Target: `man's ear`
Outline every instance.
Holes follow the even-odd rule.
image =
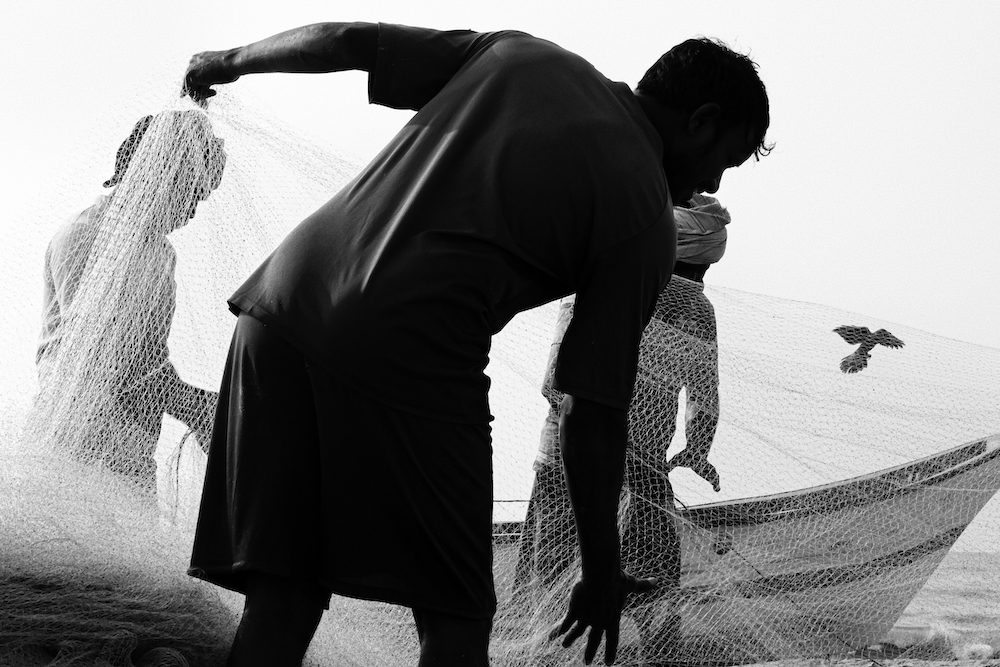
[[[719,104],[711,102],[702,105],[697,108],[691,113],[688,123],[688,130],[690,134],[696,134],[699,130],[703,130],[708,125],[714,125],[721,112],[721,108]]]

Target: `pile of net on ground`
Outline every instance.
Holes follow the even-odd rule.
[[[947,625],[961,644],[1000,642],[983,619],[1000,618],[1000,576],[993,553],[1000,528],[1000,509],[990,500],[1000,483],[1000,351],[946,339],[862,314],[676,279],[662,297],[644,342],[630,425],[629,479],[620,508],[625,563],[636,573],[678,581],[632,603],[622,620],[622,664],[701,660],[721,665],[853,654],[877,642],[900,641],[907,630]],[[166,122],[160,108],[140,111],[156,116],[137,149],[136,164],[96,222],[58,351],[40,377],[35,362],[38,310],[15,309],[5,315],[9,364],[0,417],[0,471],[5,489],[0,505],[0,663],[15,665],[222,665],[242,601],[185,576],[203,469],[205,433],[166,409],[162,381],[199,390],[208,403],[219,382],[234,321],[224,300],[294,224],[346,183],[358,167],[340,154],[299,137],[227,91],[204,112],[178,103],[172,110],[198,115],[198,121]],[[551,304],[517,317],[495,340],[488,372],[493,380],[497,616],[490,656],[496,666],[577,664],[583,647],[566,650],[548,639],[579,571],[573,527],[559,486],[541,482],[559,466],[534,465],[551,404],[543,385],[561,304]],[[407,609],[335,597],[309,653],[313,664],[412,665],[417,661],[416,635]],[[153,228],[197,189],[184,170],[204,144],[204,127],[226,142],[223,178],[189,223],[168,236],[177,259],[165,262]],[[34,251],[6,270],[28,290],[39,289],[44,247],[61,220],[90,203],[86,200],[42,207]],[[685,466],[668,470],[667,461],[687,447],[704,450],[720,476],[720,492]],[[95,155],[90,180],[98,191],[112,155]],[[152,468],[129,453],[152,432]],[[149,350],[166,341],[170,357],[150,360]],[[166,318],[160,304],[173,289],[176,309]],[[972,572],[976,596],[955,584]]]

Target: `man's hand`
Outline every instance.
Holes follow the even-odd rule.
[[[218,392],[207,392],[205,398],[205,405],[199,412],[195,420],[189,426],[196,438],[203,452],[207,454],[210,447],[211,436],[214,428],[215,414],[218,397]]]
[[[233,66],[233,50],[225,51],[208,51],[195,54],[191,59],[186,71],[181,95],[190,97],[202,106],[206,105],[206,100],[216,94],[215,90],[211,89],[211,85],[230,83],[238,79],[240,75]]]
[[[616,580],[603,587],[582,579],[576,583],[571,593],[568,611],[563,621],[550,635],[550,640],[565,634],[562,645],[569,648],[590,627],[584,657],[585,663],[589,665],[596,656],[602,637],[606,635],[604,664],[610,665],[614,662],[618,648],[620,616],[628,595],[650,591],[656,586],[656,579],[641,579],[621,572]]]
[[[689,468],[713,486],[714,491],[719,492],[721,488],[720,481],[720,477],[715,467],[704,456],[693,453],[690,449],[685,449],[677,454],[668,461],[667,466],[668,472],[674,468],[680,466]]]

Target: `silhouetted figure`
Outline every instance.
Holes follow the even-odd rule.
[[[394,139],[352,183],[295,228],[229,301],[238,317],[213,436],[192,562],[192,574],[247,594],[246,606],[229,660],[230,667],[299,665],[332,592],[411,607],[423,665],[485,666],[495,600],[492,569],[492,469],[487,367],[491,338],[517,313],[575,292],[578,311],[563,340],[555,380],[564,398],[562,451],[586,569],[560,629],[567,645],[589,632],[585,656],[589,662],[606,636],[605,659],[614,661],[621,610],[628,596],[653,585],[621,572],[615,516],[621,484],[636,347],[673,262],[672,200],[685,201],[697,191],[715,191],[724,170],[766,150],[767,100],[752,62],[709,40],[690,40],[672,50],[642,79],[636,92],[603,76],[582,58],[522,32],[437,31],[396,25],[327,23],[297,28],[240,48],[194,55],[185,78],[187,92],[199,100],[212,96],[211,86],[257,72],[367,71],[371,102],[416,111]]]
[[[42,329],[36,359],[40,384],[39,400],[46,401],[69,390],[63,386],[71,369],[82,384],[72,388],[75,411],[91,415],[64,437],[73,452],[86,461],[97,461],[153,492],[157,476],[154,455],[164,414],[169,414],[191,427],[203,446],[207,446],[217,395],[183,382],[169,359],[167,342],[176,304],[175,264],[176,253],[166,237],[169,233],[187,224],[198,206],[219,185],[226,156],[202,111],[167,111],[140,119],[117,152],[114,175],[103,186],[112,189],[56,232],[45,253]],[[159,149],[172,154],[155,158],[146,152],[146,164],[132,163],[144,137],[153,123],[169,138]],[[120,280],[128,294],[107,289],[106,280]],[[121,184],[131,169],[140,183]],[[167,174],[143,172],[160,168],[171,169]],[[108,341],[115,341],[117,349],[107,349]]]

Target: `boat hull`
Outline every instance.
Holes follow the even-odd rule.
[[[962,533],[1000,486],[1000,437],[990,437],[924,459],[835,484],[766,497],[700,506],[676,512],[682,555],[680,609],[683,651],[679,658],[709,657],[709,662],[735,664],[793,657],[848,654],[881,641]]]
[[[668,664],[735,665],[793,658],[849,655],[881,642],[969,524],[1000,487],[1000,436],[992,436],[899,466],[831,484],[774,495],[701,505],[674,511],[681,549],[682,571],[679,592],[627,611],[622,636],[625,664]],[[538,622],[564,610],[568,592],[579,569],[571,568],[553,590],[517,604],[521,611],[542,604],[532,615]],[[497,563],[511,560],[520,526],[514,523],[497,526]],[[651,638],[664,641],[651,657],[639,648]],[[498,572],[498,592],[510,590],[503,569]]]

